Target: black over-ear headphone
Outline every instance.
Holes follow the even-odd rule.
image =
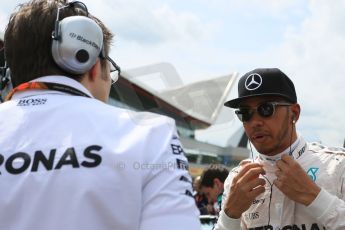
[[[100,55],[104,57],[103,38],[103,32],[99,25],[95,21],[88,17],[88,11],[86,5],[80,1],[69,2],[66,6],[58,7],[54,30],[52,33],[52,55],[54,60],[59,67],[65,71],[72,74],[83,74],[90,70],[92,66],[96,63],[97,59]],[[77,7],[86,12],[86,16],[69,16],[60,21],[59,17],[60,15],[60,11],[70,7]]]

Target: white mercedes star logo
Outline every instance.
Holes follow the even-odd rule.
[[[254,90],[260,87],[262,83],[262,78],[259,74],[255,73],[251,74],[247,77],[247,78],[245,82],[245,87],[246,89],[252,91],[250,90]]]

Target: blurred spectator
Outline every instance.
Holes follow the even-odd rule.
[[[206,168],[201,176],[200,183],[200,189],[202,193],[204,193],[208,200],[209,204],[213,204],[214,206],[216,216],[219,213],[221,206],[222,197],[224,189],[224,182],[227,177],[229,173],[229,171],[224,165],[218,164],[213,164]]]
[[[193,195],[195,199],[196,203],[197,206],[200,212],[200,215],[204,215],[213,214],[213,211],[212,206],[208,205],[208,201],[204,193],[201,192],[200,187],[201,178],[202,177],[198,176],[194,179],[193,184],[193,188],[194,192]]]

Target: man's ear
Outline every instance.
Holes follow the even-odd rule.
[[[218,178],[214,178],[213,182],[217,187],[221,186],[221,182]]]
[[[100,70],[101,72],[101,65],[99,57],[96,62],[91,68],[88,72],[90,82],[91,81],[95,81],[96,78],[99,73]]]
[[[292,122],[295,123],[298,121],[300,114],[301,109],[299,104],[295,104],[291,106],[292,114]]]

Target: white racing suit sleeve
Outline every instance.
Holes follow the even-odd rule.
[[[318,162],[322,163],[319,167],[325,165],[326,167],[321,169],[325,176],[325,178],[321,186],[321,190],[313,202],[306,207],[308,214],[314,218],[324,226],[324,229],[331,230],[341,230],[345,229],[345,158],[345,149],[341,148],[328,148],[317,143],[308,144],[312,154],[318,154],[317,161],[312,162],[316,166]],[[318,160],[322,157],[322,161]],[[322,177],[320,173],[318,177]]]
[[[307,208],[308,213],[319,221],[325,226],[327,230],[341,230],[345,229],[345,200],[340,199],[336,196],[331,194],[322,188],[320,192],[316,198]],[[344,188],[342,184],[342,192]]]
[[[240,224],[240,219],[234,219],[227,216],[223,210],[221,210],[217,223],[214,229],[212,230],[239,230],[241,229]],[[243,229],[245,229],[244,227]]]
[[[188,163],[176,132],[174,124],[172,120],[163,130],[157,130],[151,134],[151,139],[155,140],[155,143],[151,143],[156,151],[149,163],[152,167],[146,175],[144,180],[142,198],[142,213],[140,226],[140,230],[175,230],[177,229],[200,230],[201,228],[199,217],[199,212],[196,206],[192,193],[192,180],[188,170]]]

